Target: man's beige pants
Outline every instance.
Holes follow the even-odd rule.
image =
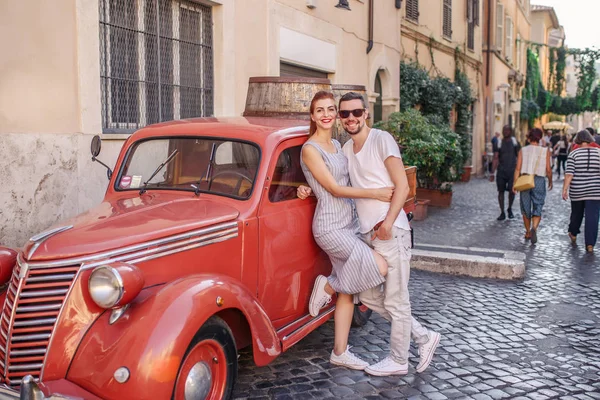
[[[426,343],[429,339],[427,329],[412,317],[408,288],[410,273],[411,245],[410,232],[393,226],[392,239],[384,241],[377,238],[372,241],[373,231],[362,235],[362,239],[386,260],[388,267],[388,273],[383,288],[379,286],[360,293],[359,300],[366,306],[391,322],[390,344],[392,360],[405,365],[408,361],[411,332],[414,341],[418,344]]]

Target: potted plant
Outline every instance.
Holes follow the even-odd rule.
[[[417,199],[428,199],[431,206],[446,207],[450,206],[452,194],[452,183],[458,179],[458,173],[464,163],[460,146],[460,137],[454,132],[441,119],[434,116],[425,117],[416,110],[410,110],[391,114],[388,120],[380,122],[375,126],[389,132],[396,138],[402,150],[405,165],[413,165],[417,167]]]
[[[430,200],[424,199],[420,199],[415,202],[415,208],[413,213],[414,217],[412,218],[416,221],[420,221],[423,220],[427,218],[428,206],[430,202]]]
[[[472,165],[466,165],[464,166],[463,167],[463,172],[461,175],[461,182],[469,182],[470,180],[472,169]]]

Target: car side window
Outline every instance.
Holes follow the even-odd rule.
[[[272,202],[278,202],[295,199],[297,198],[296,193],[298,186],[302,184],[307,185],[300,163],[301,151],[302,146],[295,146],[284,150],[280,154],[277,160],[271,183],[269,190],[269,200]]]

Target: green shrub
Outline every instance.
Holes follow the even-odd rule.
[[[402,112],[392,113],[387,121],[381,121],[375,124],[376,128],[385,130],[391,133],[401,147],[405,166],[412,165],[417,166],[417,178],[419,187],[431,189],[439,189],[445,187],[451,190],[451,186],[446,183],[458,180],[463,161],[459,135],[451,130],[444,122],[442,117],[433,115],[426,117],[416,110],[412,109]]]
[[[400,65],[400,94],[401,98],[400,103],[400,108],[402,112],[413,108],[418,104],[420,104],[424,89],[428,86],[430,79],[427,71],[415,63],[405,63],[403,61]]]

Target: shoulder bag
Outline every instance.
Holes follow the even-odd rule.
[[[529,190],[535,188],[535,181],[534,179],[535,175],[535,171],[537,170],[541,156],[541,153],[537,159],[533,174],[524,174],[519,176],[515,182],[513,186],[515,190],[520,192]]]

